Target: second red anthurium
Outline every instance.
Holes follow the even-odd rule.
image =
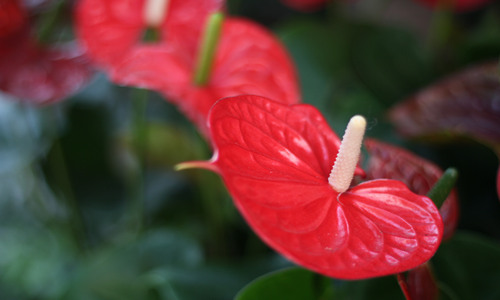
[[[443,224],[438,210],[429,198],[412,193],[402,182],[388,179],[366,181],[355,186],[349,186],[353,176],[365,175],[363,170],[356,166],[366,120],[358,116],[352,118],[342,142],[330,128],[320,112],[310,105],[285,105],[259,96],[246,95],[222,99],[216,103],[210,111],[208,124],[215,153],[209,162],[189,162],[181,164],[177,168],[199,167],[210,169],[221,175],[237,207],[252,229],[271,247],[299,265],[328,276],[341,279],[360,279],[398,273],[418,266],[431,258],[440,244],[443,231]]]

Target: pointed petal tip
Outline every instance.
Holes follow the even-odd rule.
[[[217,173],[219,172],[218,168],[210,161],[189,161],[187,162],[183,162],[175,165],[174,168],[175,171],[182,171],[187,169],[198,168],[209,170],[214,172]]]

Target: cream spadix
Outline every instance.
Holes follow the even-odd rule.
[[[351,184],[357,164],[359,160],[362,142],[366,128],[366,120],[363,116],[357,115],[351,118],[348,124],[341,143],[336,159],[329,176],[328,181],[334,190],[340,193],[345,192]]]
[[[167,14],[168,8],[169,0],[146,0],[144,5],[143,14],[144,21],[147,26],[154,27],[159,27],[163,22]]]

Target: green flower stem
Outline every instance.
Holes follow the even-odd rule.
[[[132,122],[131,126],[132,136],[132,145],[135,156],[136,165],[130,176],[128,185],[129,187],[129,216],[131,223],[130,225],[134,234],[139,233],[142,229],[144,221],[144,174],[147,146],[147,130],[146,113],[149,91],[144,89],[135,89],[132,98]]]
[[[86,228],[83,216],[75,196],[70,179],[70,174],[69,174],[63,149],[59,140],[56,140],[53,145],[52,151],[48,158],[49,163],[52,171],[52,175],[56,183],[62,194],[62,198],[65,202],[65,204],[71,215],[69,223],[71,232],[75,239],[75,243],[79,246],[79,250],[83,252],[85,251],[87,246],[86,243],[88,236],[87,228]]]
[[[228,233],[228,224],[229,220],[228,213],[234,211],[230,209],[228,211],[224,208],[232,208],[227,192],[222,183],[220,178],[217,174],[217,170],[210,166],[207,168],[213,172],[194,172],[194,179],[197,186],[196,193],[197,197],[200,201],[202,206],[204,217],[203,221],[206,225],[207,231],[207,238],[205,239],[208,251],[212,257],[227,257],[229,248],[227,239]],[[196,151],[196,157],[206,157],[212,155],[212,150],[207,145],[205,141],[199,138],[194,148]],[[230,205],[225,205],[227,200]],[[200,168],[200,165],[195,166],[191,166]]]
[[[160,40],[160,36],[159,29],[151,27],[148,27],[144,32],[142,40],[143,41],[147,43],[154,43],[159,41]]]
[[[206,240],[210,255],[217,257],[227,257],[228,253],[227,232],[226,225],[227,218],[225,215],[224,204],[222,200],[227,200],[227,195],[221,184],[220,179],[218,176],[212,173],[202,172],[196,176],[198,191],[198,196],[202,204],[205,216],[204,221],[207,225],[208,232],[208,238]]]
[[[207,84],[209,80],[214,58],[214,56],[217,46],[224,18],[224,14],[220,12],[211,15],[207,23],[204,34],[203,39],[198,56],[196,67],[194,80],[194,84],[198,86],[203,86]]]
[[[458,177],[458,171],[453,168],[448,168],[443,174],[440,179],[436,182],[432,188],[428,193],[427,196],[432,199],[436,206],[437,206],[439,209],[446,199],[453,188],[455,184]]]
[[[51,34],[57,23],[57,21],[62,11],[65,4],[65,0],[58,0],[53,6],[47,14],[45,14],[38,26],[38,41],[41,43],[48,43]]]
[[[441,4],[438,8],[434,10],[432,19],[428,35],[427,50],[431,56],[433,63],[437,70],[443,69],[446,64],[452,60],[455,59],[450,51],[450,45],[452,45],[452,40],[456,30],[456,26],[453,11],[452,13],[451,8],[445,5]]]

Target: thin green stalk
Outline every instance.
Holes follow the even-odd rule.
[[[204,34],[203,39],[198,56],[195,73],[194,80],[195,85],[200,86],[206,85],[209,81],[213,63],[215,53],[220,35],[221,30],[224,18],[224,14],[219,12],[211,15],[207,23]]]
[[[82,213],[78,204],[71,182],[63,149],[59,140],[56,140],[53,145],[52,153],[49,157],[49,163],[51,167],[53,176],[58,188],[61,190],[66,206],[71,214],[70,219],[71,229],[75,237],[76,243],[83,252],[86,248],[86,243],[88,235],[87,230]]]
[[[220,177],[211,172],[197,172],[195,176],[196,183],[198,187],[197,193],[203,207],[204,217],[208,230],[210,236],[207,240],[208,246],[212,255],[220,257],[224,257],[227,253],[227,220],[224,208],[223,200],[227,199],[227,193],[220,181]],[[203,140],[199,138],[196,145],[197,153],[197,157],[205,157],[211,153],[211,151]]]
[[[439,209],[446,199],[453,188],[455,184],[458,177],[458,171],[453,168],[448,168],[443,174],[440,179],[436,182],[432,188],[428,193],[427,196],[432,199],[436,206],[437,206]]]
[[[57,23],[57,21],[61,13],[64,6],[65,2],[64,0],[60,0],[54,4],[50,11],[46,14],[44,16],[38,27],[40,28],[38,31],[38,41],[42,43],[48,43],[51,34]]]
[[[148,97],[148,90],[142,89],[135,89],[132,98],[132,121],[131,126],[133,151],[135,155],[137,165],[132,172],[128,183],[129,191],[129,209],[128,214],[130,218],[132,230],[135,233],[139,233],[142,229],[144,222],[144,205],[145,201],[144,194],[144,174],[147,146],[147,128],[146,113]]]

